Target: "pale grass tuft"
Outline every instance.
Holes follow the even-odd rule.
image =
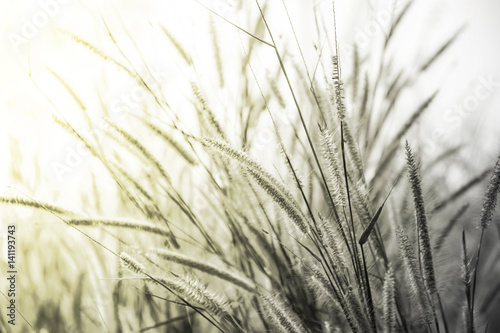
[[[208,310],[212,315],[223,317],[229,316],[226,304],[227,302],[223,300],[221,296],[209,290],[200,282],[188,276],[178,276],[178,278],[170,282],[173,287],[181,296],[185,296],[189,299],[194,301],[204,309]]]
[[[72,225],[79,226],[107,226],[112,227],[129,229],[133,229],[154,234],[161,236],[170,237],[171,233],[167,230],[157,227],[148,223],[131,221],[125,221],[108,219],[98,218],[84,218],[78,219],[69,219],[67,222]]]
[[[497,202],[497,197],[500,190],[500,155],[496,163],[493,171],[488,185],[487,190],[484,196],[483,203],[479,225],[482,230],[486,229],[489,225],[492,219],[493,215]],[[498,227],[500,233],[500,224]]]
[[[339,307],[338,298],[331,284],[328,280],[326,276],[321,271],[318,267],[314,265],[310,267],[312,273],[308,281],[309,288],[313,291],[319,304],[326,305],[330,307],[337,308]]]
[[[187,65],[192,65],[192,60],[191,58],[176,38],[171,34],[169,30],[164,27],[164,26],[160,25],[161,29],[165,35],[169,40],[174,47],[181,56],[184,61],[185,61]]]
[[[410,243],[408,236],[400,226],[398,226],[396,231],[399,244],[399,248],[403,261],[403,265],[405,269],[409,292],[417,301],[415,304],[417,309],[417,313],[419,316],[422,324],[426,325],[431,323],[433,318],[432,311],[432,306],[428,297],[427,289],[426,288],[421,275],[418,271],[418,262],[413,249]]]
[[[155,133],[164,139],[170,146],[176,150],[179,155],[183,157],[185,161],[191,165],[196,166],[198,163],[190,153],[176,140],[166,132],[150,122],[143,120],[144,123]]]
[[[24,206],[33,208],[46,210],[55,213],[63,215],[74,215],[75,213],[57,206],[43,202],[15,197],[0,197],[0,203],[8,204],[13,205]]]
[[[146,159],[152,163],[162,176],[170,183],[170,178],[161,164],[146,147],[139,142],[136,138],[126,131],[107,118],[105,120],[108,125],[115,131],[123,137],[127,142],[138,150]]]
[[[227,140],[226,135],[221,125],[210,108],[209,108],[207,103],[205,99],[202,95],[197,85],[192,82],[191,86],[193,93],[197,100],[200,105],[201,111],[199,108],[198,110],[201,114],[201,115],[205,122],[209,125],[211,130],[215,132],[218,137],[224,140]]]
[[[123,265],[125,267],[131,271],[132,272],[139,275],[144,274],[145,270],[144,266],[138,262],[133,258],[125,252],[121,252],[123,253],[120,253],[120,258]]]
[[[101,50],[95,46],[76,35],[66,31],[62,30],[59,30],[63,33],[67,35],[77,43],[82,45],[87,48],[93,53],[97,55],[103,59],[103,60],[108,61],[114,64],[118,67],[123,70],[131,77],[137,80],[137,76],[128,68],[119,62],[117,60],[106,54]]]
[[[352,318],[354,327],[356,327],[358,332],[372,332],[371,326],[368,319],[366,311],[363,307],[361,303],[360,299],[358,295],[352,286],[348,286],[346,291],[344,295],[345,305],[350,317]]]
[[[325,247],[328,251],[332,259],[334,264],[339,271],[344,272],[347,270],[347,262],[346,257],[340,246],[339,242],[340,238],[339,226],[337,224],[337,231],[334,227],[334,223],[338,223],[340,222],[335,222],[320,215],[319,218],[319,228],[321,240]]]
[[[228,270],[225,270],[197,259],[191,258],[179,253],[161,249],[152,249],[149,253],[153,253],[166,260],[185,266],[192,268],[227,281],[251,293],[256,293],[256,287],[254,283],[250,281],[245,277],[240,276]]]
[[[344,182],[342,176],[341,159],[338,153],[336,144],[335,144],[333,135],[329,132],[327,128],[320,128],[320,135],[322,146],[325,149],[323,154],[329,173],[329,177],[327,178],[335,205],[339,207],[347,207],[347,200]]]
[[[432,298],[433,306],[437,304],[437,287],[436,285],[432,251],[424,202],[418,165],[415,159],[410,145],[406,141],[406,151],[408,172],[408,176],[412,190],[416,214],[418,237],[422,274],[426,285]]]
[[[289,190],[285,187],[283,183],[279,181],[256,162],[251,159],[245,152],[236,149],[224,142],[213,139],[206,138],[201,140],[202,145],[215,151],[225,157],[236,162],[246,169],[248,173],[259,185],[263,189],[264,189],[283,210],[294,223],[297,228],[304,234],[309,234],[309,228],[306,218],[301,211],[299,205],[293,197]]]
[[[288,333],[304,333],[309,332],[303,324],[301,320],[295,312],[291,309],[289,304],[279,296],[271,296],[261,295],[261,299],[263,302],[264,308],[268,311],[264,315],[268,317],[275,328],[277,332]]]
[[[383,322],[384,332],[390,333],[394,333],[398,332],[397,314],[396,301],[395,282],[394,271],[391,266],[386,273],[384,280],[383,287],[383,292],[382,296],[383,302],[383,316],[384,320]]]

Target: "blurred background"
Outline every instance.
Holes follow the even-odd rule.
[[[238,72],[238,60],[247,52],[244,46],[249,37],[210,12],[207,7],[234,23],[244,25],[259,17],[254,3],[234,0],[184,1],[108,1],[47,0],[27,1],[0,0],[0,196],[30,197],[57,204],[75,212],[126,216],[112,179],[104,176],[104,169],[81,145],[54,123],[53,115],[62,116],[84,133],[98,136],[102,109],[106,104],[111,119],[119,124],[126,123],[125,112],[139,112],[156,106],[123,71],[116,70],[113,59],[126,62],[163,93],[171,108],[187,123],[195,116],[187,101],[190,91],[189,81],[197,80],[202,87],[211,87],[215,92],[210,98],[228,107],[216,111],[230,133],[234,121],[230,105],[237,99],[238,79],[227,75],[224,93],[217,92],[217,71],[213,66],[210,24],[218,31],[224,73]],[[458,36],[441,57],[405,91],[392,120],[387,125],[381,140],[389,138],[421,101],[436,91],[440,91],[431,108],[407,137],[422,151],[424,163],[437,155],[443,148],[463,144],[460,156],[468,162],[447,165],[448,186],[455,188],[493,163],[500,150],[500,19],[500,2],[493,0],[474,1],[470,0],[416,0],[387,50],[380,46],[396,14],[406,5],[408,1],[336,1],[338,43],[343,68],[347,79],[352,71],[355,45],[366,67],[378,71],[381,57],[387,60],[392,79],[400,67],[416,73],[419,65],[459,31]],[[49,214],[20,207],[0,205],[1,232],[3,241],[7,224],[16,223],[19,227],[20,288],[25,294],[20,309],[30,319],[69,315],[57,311],[77,311],[75,298],[66,298],[68,290],[74,297],[87,287],[103,291],[83,302],[90,311],[84,315],[98,322],[112,315],[107,308],[106,284],[116,276],[117,267],[103,267],[104,260],[87,254],[94,253],[96,245]],[[333,48],[333,40],[316,40],[315,14],[328,30],[334,28],[330,1],[315,0],[315,11],[295,0],[286,4],[309,69],[315,67],[317,48]],[[299,61],[300,56],[281,1],[268,1],[269,23],[287,56]],[[164,34],[163,27],[192,55],[194,70],[188,69]],[[77,44],[70,35],[89,41],[110,58],[106,61]],[[268,63],[273,54],[262,50],[256,57],[255,67],[272,68]],[[181,165],[172,159],[168,166],[183,187]],[[87,126],[87,116],[94,120],[94,127]],[[4,264],[5,250],[2,246],[0,261]],[[78,97],[72,96],[64,86],[69,86]],[[480,199],[483,192],[471,194]]]

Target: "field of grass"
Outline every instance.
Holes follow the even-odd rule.
[[[426,8],[420,1],[390,1],[370,7],[371,19],[353,34],[345,34],[349,6],[339,1],[193,1],[187,6],[146,2],[138,15],[130,15],[140,4],[83,5],[90,29],[57,27],[50,36],[55,53],[20,65],[41,106],[34,118],[6,118],[22,132],[37,132],[38,139],[27,140],[10,133],[4,165],[9,181],[0,194],[1,243],[0,332],[479,332],[499,332],[499,252],[500,214],[495,209],[500,189],[500,131],[472,130],[473,121],[462,113],[449,114],[462,126],[459,133],[435,123],[443,102],[440,98],[456,87],[444,85],[447,65],[456,58],[454,46],[467,28],[463,23],[441,34],[413,39],[415,18]],[[489,92],[481,77],[474,91]],[[15,267],[15,284],[4,278]],[[20,110],[26,94],[19,93]],[[58,15],[69,9],[60,4]],[[420,46],[407,40],[424,40]],[[7,307],[15,302],[15,312]]]

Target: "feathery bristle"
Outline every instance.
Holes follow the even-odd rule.
[[[383,316],[384,320],[383,322],[384,332],[393,333],[398,332],[397,315],[396,301],[395,286],[395,281],[394,272],[391,266],[386,273],[384,280],[382,297],[383,299]]]
[[[289,217],[303,234],[308,234],[309,230],[307,220],[301,211],[299,205],[293,197],[289,190],[279,181],[256,162],[251,159],[245,152],[235,149],[228,144],[218,140],[205,138],[200,142],[206,147],[214,150],[225,157],[235,161],[245,168],[248,173],[259,185],[263,189],[267,192]]]
[[[487,189],[487,190],[484,196],[482,209],[479,224],[480,228],[484,230],[488,227],[492,219],[493,215],[497,202],[497,197],[500,190],[500,155],[493,170]],[[498,229],[500,233],[500,225]]]
[[[406,141],[406,152],[407,158],[408,176],[413,196],[416,215],[419,247],[420,253],[421,267],[425,283],[433,299],[433,303],[437,301],[437,289],[436,285],[432,251],[424,202],[418,165],[415,159],[410,145]]]
[[[286,333],[304,333],[309,332],[302,323],[300,319],[294,311],[290,307],[288,303],[287,303],[278,296],[269,296],[261,295],[261,297],[264,302],[264,307],[269,310],[267,314],[270,318],[276,328],[281,332]]]
[[[144,273],[145,269],[143,265],[138,262],[133,258],[131,256],[124,252],[120,253],[120,258],[124,266],[132,272],[139,275]]]
[[[178,253],[162,249],[153,249],[151,252],[166,260],[167,260],[192,268],[217,277],[233,284],[246,290],[251,293],[254,293],[256,289],[255,285],[250,281],[244,277],[238,275],[228,270],[224,270],[211,264],[194,259]]]
[[[417,299],[416,305],[418,309],[418,314],[420,317],[422,324],[429,324],[432,320],[432,307],[428,298],[426,288],[423,280],[421,274],[418,273],[418,262],[408,237],[401,227],[399,225],[396,231],[398,239],[399,247],[404,266],[407,273],[407,278],[409,286],[409,290],[413,297]]]

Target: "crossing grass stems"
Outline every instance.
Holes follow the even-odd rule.
[[[248,36],[245,56],[241,60],[241,76],[244,80],[243,102],[238,111],[240,136],[232,137],[221,120],[208,90],[203,90],[198,82],[190,80],[192,105],[198,118],[197,129],[182,123],[160,92],[152,90],[128,61],[115,59],[76,35],[64,33],[77,44],[123,71],[142,86],[169,120],[162,123],[149,114],[131,115],[132,124],[145,128],[189,168],[201,170],[205,184],[202,194],[208,202],[208,213],[201,214],[193,205],[188,193],[177,187],[162,159],[149,149],[147,140],[135,135],[135,127],[123,128],[108,119],[107,136],[115,146],[147,166],[151,177],[138,177],[102,152],[100,147],[79,135],[77,129],[60,116],[55,122],[84,144],[106,168],[125,198],[125,204],[134,207],[142,218],[130,220],[84,216],[57,206],[32,199],[1,197],[0,203],[45,210],[83,233],[89,228],[134,232],[163,240],[160,247],[145,248],[121,239],[117,248],[102,245],[122,264],[119,283],[146,283],[148,292],[142,296],[151,304],[170,304],[167,318],[160,319],[153,306],[147,307],[157,322],[142,330],[186,327],[227,332],[255,332],[269,330],[279,332],[452,332],[459,328],[467,332],[478,332],[483,321],[478,310],[478,292],[482,287],[481,265],[484,261],[483,239],[497,236],[484,234],[493,217],[500,185],[500,160],[484,174],[490,176],[479,220],[479,233],[463,232],[461,257],[456,264],[461,266],[464,288],[456,301],[443,302],[439,286],[445,273],[435,265],[436,248],[446,252],[447,233],[458,227],[458,220],[465,210],[452,218],[445,235],[437,235],[433,224],[447,218],[440,211],[446,208],[426,203],[418,151],[409,142],[401,142],[432,103],[435,94],[418,106],[388,144],[376,138],[392,112],[390,107],[377,115],[374,96],[384,92],[384,105],[396,105],[409,82],[396,79],[388,85],[381,81],[390,71],[382,59],[379,73],[374,77],[356,48],[353,70],[343,69],[336,37],[316,15],[317,38],[334,44],[329,51],[317,48],[316,66],[312,73],[303,58],[303,66],[293,64],[297,82],[293,82],[290,63],[281,47],[276,44],[265,5],[255,2],[259,13],[253,30],[247,30],[211,11],[210,30],[219,87],[224,87],[228,81],[223,66],[223,43],[217,32],[216,19]],[[273,162],[277,170],[270,170],[250,154],[252,129],[258,131],[256,120],[266,112],[274,119],[286,109],[298,116],[291,120],[291,131],[272,123],[280,153]],[[266,70],[266,84],[254,73],[253,50],[260,48],[273,49],[279,75],[273,77]],[[185,48],[185,43],[162,26],[166,38],[188,69],[193,69],[195,60]],[[452,215],[451,203],[456,202],[483,179],[483,175],[455,193],[439,193]],[[384,51],[389,48],[409,9],[409,5],[399,13],[383,43]],[[382,157],[374,177],[366,178],[366,163],[381,149],[372,145],[376,140],[382,147]],[[429,71],[451,45],[449,41],[421,65],[421,72]],[[455,325],[456,304],[462,304],[463,326]],[[261,95],[254,101],[248,93],[249,86],[257,86]],[[397,155],[396,150],[406,153],[406,171]],[[82,104],[81,100],[68,84],[63,83],[69,94]],[[454,155],[452,151],[432,163],[438,165]],[[117,313],[115,327],[119,332],[123,318]],[[116,287],[114,298],[119,305],[120,288]],[[251,109],[257,103],[261,103],[263,111]],[[346,93],[352,95],[353,103],[346,102]],[[165,210],[165,199],[173,209]],[[350,76],[344,85],[344,71]],[[112,42],[117,45],[116,40],[108,29]],[[402,170],[390,175],[386,170]]]

